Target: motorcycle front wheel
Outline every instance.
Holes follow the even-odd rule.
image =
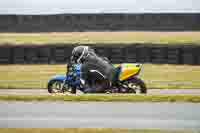
[[[53,80],[49,82],[48,85],[48,92],[51,93],[61,93],[62,92],[62,88],[63,82],[59,80]]]
[[[63,90],[62,89],[63,85],[63,81],[57,80],[53,80],[49,82],[47,88],[48,88],[48,92],[51,93],[63,93],[68,92],[74,94],[76,93],[76,89],[74,87],[74,89],[71,87],[67,85],[69,84],[65,84]]]
[[[147,93],[147,89],[146,85],[142,79],[138,78],[135,77],[135,78],[129,80],[125,82],[126,85],[130,92],[142,94],[146,94]]]

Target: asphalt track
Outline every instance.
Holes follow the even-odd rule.
[[[200,89],[149,89],[148,92],[148,94],[152,95],[156,94],[155,95],[159,94],[157,95],[162,94],[176,94],[180,95],[178,94],[191,95],[200,95]],[[0,89],[0,94],[48,94],[47,89]]]
[[[150,129],[171,130],[200,130],[200,103],[136,103],[120,102],[116,103],[106,102],[55,102],[4,102],[0,101],[0,128],[53,128],[51,127],[58,128],[119,128]]]

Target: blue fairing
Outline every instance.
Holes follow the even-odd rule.
[[[80,73],[81,67],[82,66],[78,64],[74,64],[76,65],[73,65],[73,70],[68,72],[67,78],[65,75],[56,75],[50,78],[49,81],[49,82],[53,80],[63,81],[62,82],[66,79],[66,81],[72,85],[80,85],[80,80],[75,80],[77,81],[72,80],[75,79],[72,77],[76,77],[76,79],[80,79],[80,75],[81,71]]]
[[[65,75],[56,75],[52,77],[51,77],[48,82],[52,81],[53,80],[64,81],[66,77]]]

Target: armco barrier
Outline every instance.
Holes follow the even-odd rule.
[[[0,64],[9,64],[11,61],[11,56],[12,56],[11,52],[11,48],[9,47],[4,46],[0,48]]]
[[[183,64],[197,64],[197,56],[199,55],[199,51],[197,51],[198,49],[198,47],[194,46],[189,46],[191,47],[186,46],[182,48],[182,58]]]
[[[12,48],[11,46],[10,49],[12,49],[12,60],[10,60],[10,63],[13,64],[22,64],[26,62],[24,56],[25,58],[24,54],[25,55],[24,51],[24,47],[22,46],[17,46]]]
[[[199,64],[200,66],[200,57],[199,50],[200,52],[200,47],[199,47],[195,50],[198,51],[196,55],[197,55],[196,60],[197,60],[197,64]]]
[[[107,30],[114,31],[118,30],[120,31],[143,30],[158,30],[160,31],[165,30],[169,31],[170,30],[176,31],[179,30],[183,31],[184,30],[200,30],[200,13],[147,13],[143,14],[71,14],[49,15],[0,15],[0,32],[56,32],[79,31],[98,31]]]
[[[154,46],[156,47],[151,47],[151,62],[154,63],[160,64],[161,62],[161,64],[167,62],[168,58],[167,60],[167,49],[168,51],[167,47],[161,46]]]
[[[180,64],[181,63],[181,59],[180,55],[181,57],[181,52],[180,47],[176,46],[172,46],[174,47],[168,47],[167,52],[167,60],[168,64]]]
[[[128,45],[130,46],[126,46],[125,48],[125,52],[124,59],[125,57],[125,62],[129,62],[127,63],[132,62],[137,62],[137,52],[136,45]]]
[[[150,63],[151,61],[151,46],[148,45],[148,46],[141,45],[137,45],[136,48],[137,61],[136,59],[137,62],[146,63]]]
[[[163,45],[155,44],[157,45],[149,44],[96,44],[90,46],[95,49],[96,53],[101,56],[107,57],[112,63],[133,62],[149,63],[162,64],[181,64],[200,65],[200,45]],[[0,46],[0,64],[52,64],[67,63],[70,59],[71,53],[73,48],[78,45],[62,44],[56,44],[54,45],[21,45],[17,46],[5,45]],[[83,44],[86,45],[88,44]]]

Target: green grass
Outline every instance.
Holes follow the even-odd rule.
[[[158,88],[179,89],[189,89],[200,88],[200,81],[199,77],[200,73],[200,66],[180,65],[161,65],[149,64],[145,64],[143,65],[144,69],[141,73],[140,76],[146,83],[148,88]],[[34,89],[46,89],[47,83],[49,78],[54,75],[59,74],[65,74],[66,68],[64,64],[62,65],[0,65],[0,89]]]
[[[200,33],[199,31],[195,32],[154,32],[146,31],[144,32],[140,31],[136,31],[134,32],[76,32],[54,33],[0,33],[0,44],[3,44],[8,43],[12,45],[25,44],[29,45],[32,44],[53,44],[58,43],[79,44],[88,44],[105,43],[109,44],[114,43],[124,44],[131,43],[144,43],[165,44],[171,44],[169,45],[178,44],[200,44]]]
[[[97,101],[104,102],[147,102],[187,102],[200,103],[200,96],[198,95],[144,95],[126,94],[93,94],[75,95],[65,95],[61,94],[53,95],[48,94],[46,95],[37,95],[39,94],[32,95],[28,94],[24,95],[12,94],[0,94],[0,100],[3,101],[71,101],[75,102],[84,101],[92,101],[99,102]]]
[[[128,129],[118,129],[100,128],[58,128],[60,129],[56,128],[16,128],[18,129],[12,128],[1,128],[0,131],[2,133],[200,133],[199,131],[166,131],[154,130],[150,130]]]

